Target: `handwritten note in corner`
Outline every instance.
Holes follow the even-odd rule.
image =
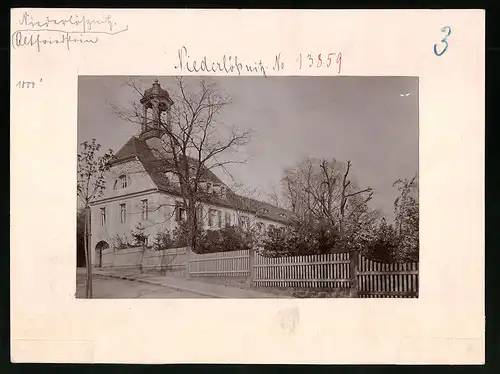
[[[73,45],[80,44],[96,44],[100,42],[103,37],[110,37],[128,31],[128,25],[123,26],[114,21],[111,15],[108,15],[97,18],[92,18],[84,15],[73,13],[66,17],[62,18],[54,18],[50,16],[42,17],[36,17],[25,10],[16,24],[17,28],[13,33],[11,37],[11,44],[14,49],[25,48],[36,48],[39,53],[47,46],[52,45],[58,45],[65,46],[69,51]]]

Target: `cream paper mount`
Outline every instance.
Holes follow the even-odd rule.
[[[284,10],[158,10],[88,9],[12,9],[11,14],[11,204],[11,358],[13,362],[146,363],[313,363],[484,364],[484,67],[485,13],[481,10],[388,10],[384,11]],[[364,77],[418,77],[418,160],[420,188],[420,250],[419,297],[415,299],[92,299],[75,299],[75,244],[77,124],[81,108],[79,81],[87,76],[130,76],[163,77],[196,75],[217,79],[247,80],[248,89],[265,79],[320,76],[335,86],[335,78]],[[269,154],[278,160],[288,141],[315,146],[307,136],[324,129],[314,128],[314,122],[289,123],[290,134],[303,134],[302,140],[276,136]],[[277,91],[273,102],[296,112],[300,101],[290,101],[294,90]],[[366,125],[374,143],[383,142],[383,135]],[[105,84],[97,95],[110,99]],[[318,106],[332,99],[317,95]],[[399,144],[397,139],[385,149],[389,153]],[[304,102],[317,92],[302,92]],[[94,125],[105,133],[107,121]],[[275,123],[280,123],[280,114],[272,113]],[[400,156],[396,151],[392,156],[395,164]],[[357,111],[368,111],[368,102]],[[314,118],[312,106],[306,114]],[[347,138],[346,131],[335,135]],[[320,65],[318,55],[325,57]]]

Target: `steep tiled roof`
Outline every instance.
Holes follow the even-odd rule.
[[[125,144],[116,154],[112,163],[117,163],[137,157],[154,183],[160,190],[174,194],[179,194],[179,189],[169,181],[165,174],[168,170],[173,170],[173,161],[166,159],[158,159],[154,154],[145,141],[137,137],[131,137]],[[254,213],[263,218],[284,223],[286,223],[293,213],[270,204],[246,197],[237,194],[231,190],[211,171],[207,170],[204,177],[209,181],[226,187],[226,197],[224,198],[214,195],[206,195],[205,202],[224,206],[238,210]],[[196,163],[197,160],[190,158],[189,162]]]
[[[134,136],[129,139],[115,155],[115,160],[118,161],[128,157],[138,155],[150,151],[146,144],[137,137]]]

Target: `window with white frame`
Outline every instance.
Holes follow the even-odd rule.
[[[119,186],[122,188],[126,188],[128,185],[128,180],[126,175],[120,175],[119,178]]]
[[[121,223],[125,223],[126,221],[126,205],[127,204],[123,203],[119,205],[120,213],[120,221]]]
[[[245,229],[249,227],[248,226],[249,221],[247,216],[239,216],[238,219],[238,223],[240,227],[241,228]]]
[[[105,226],[106,224],[106,209],[107,208],[104,207],[100,208],[101,225],[101,226]]]
[[[209,209],[208,222],[208,226],[211,227],[214,225],[214,217],[216,213],[216,210],[213,209]]]
[[[222,228],[223,225],[222,220],[222,213],[219,209],[217,212],[217,216],[218,226],[220,228]]]
[[[147,220],[148,218],[148,201],[147,199],[143,199],[142,201],[141,199],[142,211],[142,218],[143,220]]]
[[[230,212],[225,212],[225,225],[226,227],[230,227],[231,225],[231,216]]]

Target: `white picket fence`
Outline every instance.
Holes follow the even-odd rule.
[[[145,251],[143,256],[141,248],[131,248],[114,252],[110,249],[103,251],[102,268],[110,267],[127,269],[140,267],[142,258],[142,269],[162,270],[183,275],[188,271],[190,277],[237,277],[251,279],[251,283],[256,287],[349,289],[351,285],[350,253],[301,256],[279,257],[265,257],[253,251],[251,258],[249,250],[200,254],[190,251],[187,257],[186,247],[161,251]],[[359,255],[356,270],[358,296],[367,298],[386,297],[418,297],[418,263],[395,263],[389,264],[377,262]]]
[[[347,288],[349,285],[349,254],[345,253],[343,254],[333,254],[271,258],[258,255],[255,256],[255,261],[254,282],[257,286],[266,287],[295,287],[308,288],[306,287]]]
[[[224,277],[248,277],[250,273],[249,256],[249,250],[241,250],[239,251],[223,252],[204,254],[198,254],[191,252],[189,259],[189,272],[190,276],[200,276],[205,277],[209,276]]]
[[[419,265],[417,262],[411,263],[383,263],[375,261],[359,256],[357,271],[358,297],[366,297],[373,298],[382,297],[386,298],[388,297],[409,298],[418,297],[419,285]]]

